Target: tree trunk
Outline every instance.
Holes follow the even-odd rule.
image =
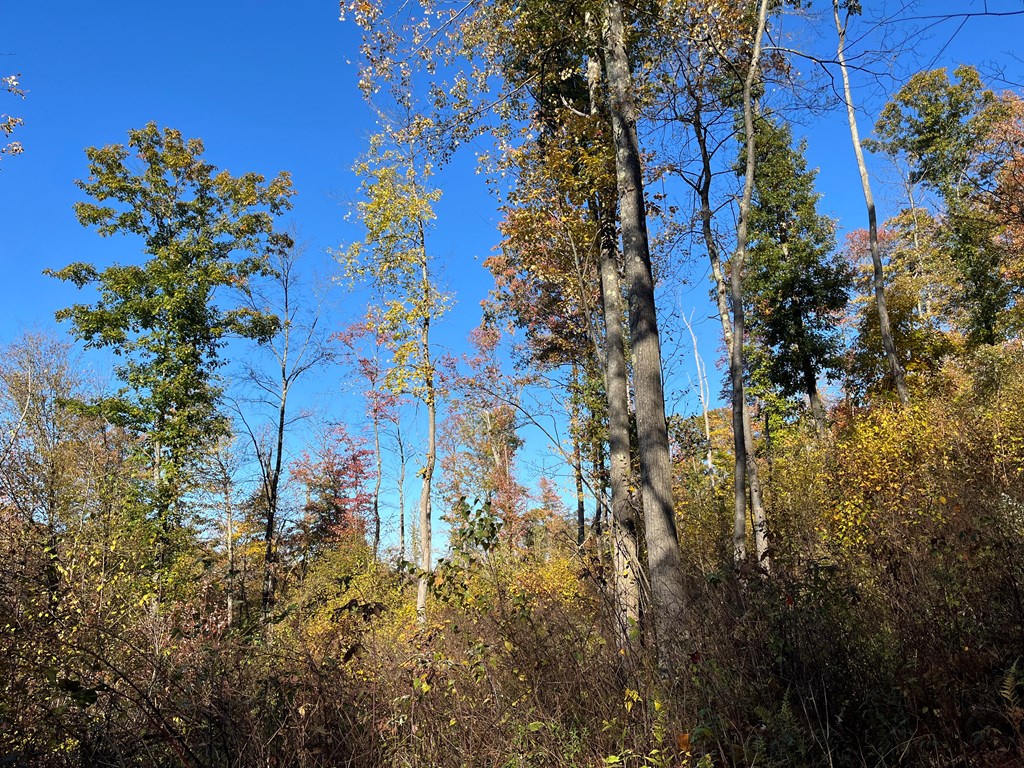
[[[395,423],[396,429],[396,441],[399,454],[399,462],[400,462],[398,487],[399,519],[400,557],[401,561],[405,561],[406,555],[405,502],[405,477],[406,461],[401,429],[397,419]]]
[[[376,561],[378,557],[381,532],[381,519],[379,507],[380,490],[382,482],[382,463],[379,416],[375,413],[372,422],[376,462],[376,476],[374,486],[372,508],[374,530],[373,531],[373,556]]]
[[[703,235],[716,288],[716,301],[726,347],[731,359],[733,347],[733,338],[728,299],[728,286],[723,273],[720,254],[712,226],[713,214],[710,199],[710,188],[712,176],[711,156],[707,148],[706,129],[701,120],[701,113],[699,109],[694,112],[694,128],[702,158],[702,177],[697,189],[701,205],[700,215]],[[753,440],[752,424],[748,405],[744,399],[742,406],[744,452],[746,456],[747,481],[750,489],[751,514],[756,556],[763,568],[770,571],[770,564],[768,530]]]
[[[809,365],[805,365],[804,374],[805,382],[805,386],[808,396],[810,407],[815,424],[816,431],[819,439],[824,437],[826,432],[826,422],[824,409],[822,404],[817,386],[816,376]]]
[[[284,351],[281,364],[281,386],[276,429],[276,448],[273,461],[273,466],[265,480],[266,522],[264,533],[264,555],[261,597],[261,618],[265,625],[268,621],[274,602],[276,584],[274,569],[276,554],[274,539],[281,473],[283,468],[283,445],[286,426],[287,400],[289,391],[287,370],[288,338],[286,330]]]
[[[661,368],[661,355],[647,227],[640,153],[637,138],[635,109],[631,99],[632,81],[626,53],[621,0],[608,0],[605,4],[604,59],[616,160],[616,172],[629,310],[630,339],[632,344],[638,444],[652,603],[652,616],[658,650],[663,662],[677,638],[672,625],[685,603],[684,586],[679,546],[675,524],[671,480],[671,467]]]
[[[746,145],[746,156],[744,188],[740,206],[736,248],[731,265],[731,296],[733,307],[733,340],[730,352],[730,371],[732,386],[732,405],[735,461],[734,480],[734,562],[739,568],[746,559],[746,479],[748,459],[754,459],[752,451],[748,451],[750,419],[746,409],[743,379],[744,367],[743,348],[744,332],[744,316],[742,294],[742,275],[746,253],[749,220],[754,183],[755,163],[755,136],[752,91],[759,67],[759,61],[766,22],[768,0],[760,0],[753,49],[743,88],[743,114]],[[766,547],[766,533],[762,528],[760,534]],[[757,540],[759,533],[756,520],[753,529]],[[759,559],[765,555],[766,551],[756,553]]]
[[[571,365],[571,375],[572,379],[571,388],[572,392],[569,405],[570,411],[570,428],[573,444],[573,467],[576,495],[577,539],[577,547],[582,548],[585,537],[586,514],[585,505],[582,453],[580,434],[581,409],[580,398],[581,385],[579,379],[579,369],[575,362]]]
[[[429,341],[430,318],[428,314],[422,320],[421,349],[425,397],[428,419],[427,444],[419,507],[420,561],[421,574],[418,585],[417,604],[417,617],[421,624],[426,622],[426,602],[428,587],[428,576],[431,570],[432,521],[431,506],[431,486],[436,456],[436,395],[434,381],[434,373]],[[422,269],[424,297],[429,296],[430,287],[427,270],[425,251]]]
[[[628,375],[624,350],[623,307],[616,256],[614,211],[607,211],[601,220],[600,268],[605,334],[605,385],[608,404],[612,522],[614,583],[619,647],[624,650],[629,644],[629,631],[640,623],[640,610],[638,526],[630,492],[631,478],[628,390]]]
[[[846,34],[845,25],[840,22],[839,0],[833,0],[834,19],[838,37],[837,56],[842,76],[849,128],[857,163],[868,216],[869,230],[869,243],[873,268],[873,285],[879,321],[880,332],[890,372],[893,378],[899,399],[903,405],[909,404],[909,395],[903,370],[900,364],[892,334],[885,296],[883,266],[878,241],[876,210],[858,129],[845,56]]]

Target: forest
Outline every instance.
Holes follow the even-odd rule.
[[[299,190],[290,173],[230,172],[217,163],[221,147],[158,121],[124,127],[123,140],[80,152],[74,215],[95,248],[84,255],[57,252],[37,268],[74,296],[48,326],[0,340],[0,766],[458,768],[1024,766],[1024,97],[1011,72],[978,61],[930,67],[921,28],[1024,20],[1020,5],[764,0],[342,0],[338,22],[359,34],[359,85],[377,128],[351,155],[357,192],[348,212],[360,236],[332,250],[329,286],[314,286],[293,208]],[[469,152],[477,174],[468,180],[498,211],[491,252],[474,264],[437,246],[451,181],[446,169]],[[19,110],[34,98],[30,73],[0,72],[0,178],[35,153]],[[820,114],[834,117],[829,164],[850,167],[849,216],[835,217],[804,137]],[[474,268],[488,281],[486,301],[461,305],[445,274]],[[352,418],[318,416],[316,383],[327,381]],[[444,331],[453,313],[471,314],[474,328],[456,347]],[[325,308],[325,291],[349,306],[344,323]],[[133,255],[110,261],[116,242]]]

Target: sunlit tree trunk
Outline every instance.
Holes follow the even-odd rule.
[[[373,522],[373,555],[375,559],[378,557],[381,532],[381,520],[379,503],[382,480],[383,461],[381,453],[380,430],[379,416],[375,411],[372,420],[372,427],[374,442],[376,474],[374,485],[372,508]]]
[[[909,395],[903,370],[900,364],[892,334],[885,296],[883,266],[878,242],[877,215],[857,123],[845,54],[846,40],[846,28],[840,19],[840,0],[833,0],[833,12],[838,38],[837,56],[842,77],[850,135],[855,154],[868,216],[869,230],[869,244],[873,269],[872,281],[879,320],[879,328],[888,365],[901,403],[905,405],[909,403]]]
[[[417,602],[417,616],[421,624],[426,622],[426,602],[428,587],[428,576],[431,570],[432,550],[432,523],[431,488],[436,458],[436,396],[433,364],[430,347],[430,314],[425,314],[421,321],[421,352],[422,358],[424,397],[427,410],[427,441],[419,507],[420,562],[421,574],[418,585]],[[423,296],[429,296],[431,289],[426,261],[425,243],[423,248],[422,279]],[[420,227],[421,243],[426,240]]]
[[[632,474],[629,424],[628,371],[625,353],[624,310],[619,272],[614,199],[614,189],[607,189],[591,200],[591,211],[598,225],[598,249],[602,315],[605,330],[602,360],[607,405],[609,454],[608,481],[611,488],[611,546],[617,639],[621,651],[630,645],[631,629],[640,623],[640,584],[641,568],[638,541],[638,523],[631,486]],[[600,60],[592,54],[587,63],[591,114],[596,117],[605,113],[601,84],[602,74]],[[602,499],[598,499],[594,530],[599,527]],[[590,28],[593,20],[588,16],[587,23]]]
[[[734,468],[734,562],[738,568],[746,559],[746,480],[748,460],[754,458],[747,438],[750,428],[750,419],[746,409],[743,375],[744,371],[743,341],[745,337],[742,289],[742,276],[747,248],[748,230],[754,184],[755,162],[755,144],[753,88],[759,69],[759,62],[767,15],[768,0],[760,0],[753,49],[743,85],[743,114],[746,149],[744,189],[740,205],[736,247],[731,263],[730,278],[733,324],[733,340],[730,351],[730,371],[732,386],[732,413],[735,461]],[[758,527],[755,521],[755,539]]]
[[[649,249],[641,163],[632,93],[632,80],[626,52],[622,8],[620,0],[608,0],[605,4],[603,51],[616,160],[616,169],[633,365],[639,458],[652,604],[652,615],[658,650],[663,659],[677,639],[672,624],[686,602],[672,496],[671,467],[661,367],[661,354],[654,293],[654,283]]]
[[[609,476],[611,487],[613,562],[620,648],[628,646],[630,628],[638,625],[640,618],[638,527],[630,489],[631,472],[628,393],[628,375],[624,349],[623,308],[616,255],[613,212],[608,211],[601,223],[600,267],[603,311],[606,331],[605,340],[605,384],[608,406],[610,456]]]
[[[699,108],[694,111],[693,125],[701,155],[702,167],[700,180],[697,185],[702,233],[708,255],[715,286],[715,298],[727,351],[731,359],[733,348],[733,336],[728,298],[729,286],[724,275],[718,243],[713,230],[713,213],[711,203],[711,183],[713,172],[710,153],[708,149],[706,127],[703,123],[702,114]],[[770,562],[767,521],[762,499],[762,493],[753,440],[752,422],[748,405],[744,397],[742,404],[743,443],[746,460],[747,483],[750,490],[751,515],[756,557],[763,568],[770,570]],[[746,520],[744,515],[743,528],[745,552],[745,538]],[[734,388],[738,384],[731,379],[731,383]],[[739,383],[742,387],[742,378]]]
[[[398,490],[399,520],[400,557],[403,562],[406,557],[406,532],[405,509],[405,480],[406,462],[404,442],[399,422],[395,420],[396,433],[395,433],[400,465],[399,470]]]

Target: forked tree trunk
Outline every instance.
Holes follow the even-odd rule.
[[[625,45],[621,0],[607,0],[605,4],[604,61],[609,96],[608,101],[616,159],[616,170],[628,304],[630,339],[633,356],[634,387],[641,482],[652,604],[651,612],[657,647],[663,662],[677,641],[673,625],[685,602],[684,587],[678,538],[675,525],[671,478],[671,467],[661,368],[661,355],[647,227],[641,161],[636,128],[635,108],[632,101],[632,81]]]
[[[701,155],[702,165],[701,183],[696,187],[701,206],[700,213],[702,232],[716,289],[715,293],[717,307],[727,351],[731,359],[733,347],[733,337],[728,300],[729,288],[724,276],[718,244],[712,227],[713,215],[710,196],[712,173],[711,156],[707,146],[706,128],[703,123],[700,110],[694,112],[693,124]],[[746,458],[747,481],[750,489],[751,515],[756,557],[762,568],[771,571],[768,529],[753,441],[752,423],[748,406],[744,398],[742,405],[743,439]],[[744,550],[745,546],[745,522],[744,518]]]
[[[742,291],[742,276],[746,253],[755,168],[755,150],[754,111],[752,97],[753,86],[758,72],[763,37],[766,24],[768,0],[760,0],[753,48],[743,87],[743,114],[746,148],[745,176],[743,194],[740,206],[736,248],[731,265],[731,294],[733,314],[733,341],[730,352],[730,370],[732,386],[732,406],[735,460],[734,481],[734,562],[739,568],[746,559],[746,480],[748,457],[754,458],[748,450],[749,413],[745,415],[746,410],[743,377],[744,370],[743,341],[745,336]],[[755,538],[759,534],[755,523]]]
[[[868,216],[869,230],[869,244],[873,269],[872,281],[879,320],[879,328],[888,365],[901,403],[906,406],[909,402],[909,396],[904,373],[898,357],[891,330],[891,325],[885,296],[883,266],[878,241],[876,210],[858,129],[845,55],[846,37],[846,27],[840,20],[839,0],[833,0],[834,19],[838,37],[837,56],[841,72],[850,134],[854,149]]]

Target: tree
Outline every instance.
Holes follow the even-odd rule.
[[[650,585],[653,605],[653,621],[659,654],[666,654],[675,643],[672,623],[685,604],[683,580],[672,493],[671,466],[661,367],[661,349],[654,292],[654,282],[648,238],[642,167],[632,90],[632,77],[627,53],[622,3],[617,0],[606,0],[604,7],[602,51],[614,147],[621,233],[634,377],[638,447]]]
[[[272,335],[258,339],[260,348],[271,357],[270,371],[255,364],[246,364],[246,377],[257,392],[255,402],[274,411],[269,445],[247,419],[245,406],[253,401],[238,404],[236,411],[252,442],[261,473],[261,487],[264,497],[264,548],[261,608],[264,623],[268,618],[274,602],[276,549],[275,545],[283,470],[286,434],[298,417],[290,414],[288,407],[289,396],[295,383],[308,373],[329,363],[333,356],[333,351],[321,325],[322,305],[305,303],[301,297],[302,284],[298,269],[302,249],[292,243],[269,254],[267,279],[247,282],[242,291],[243,307],[255,317],[272,317],[278,320]]]
[[[371,330],[387,340],[394,360],[385,377],[385,385],[396,394],[407,393],[420,400],[427,409],[427,435],[419,506],[420,570],[417,605],[420,621],[425,621],[428,574],[432,570],[431,537],[432,510],[431,493],[436,457],[436,429],[438,390],[430,336],[432,324],[445,313],[449,299],[437,289],[433,280],[426,235],[434,215],[432,208],[441,194],[425,185],[433,169],[418,153],[417,135],[428,126],[421,120],[410,120],[403,131],[373,136],[367,156],[354,167],[363,180],[360,188],[366,199],[358,204],[359,215],[366,229],[365,241],[352,245],[340,255],[348,276],[366,281],[383,300],[383,313],[370,315]]]
[[[874,292],[879,328],[891,377],[901,402],[905,405],[910,401],[903,371],[892,336],[886,299],[882,257],[879,248],[877,214],[857,123],[846,57],[846,35],[851,15],[860,11],[860,3],[853,0],[833,0],[833,14],[838,40],[837,56],[842,77],[849,130],[857,162],[868,218],[869,241],[873,270],[872,284]],[[846,12],[844,22],[840,18],[841,4]]]
[[[657,112],[668,116],[669,125],[680,123],[688,127],[695,148],[685,141],[674,151],[685,155],[686,149],[695,150],[676,162],[665,164],[665,170],[680,175],[695,193],[701,240],[709,258],[714,295],[728,358],[732,359],[734,339],[730,304],[731,279],[722,263],[723,246],[715,229],[715,216],[722,206],[713,200],[713,188],[716,175],[734,176],[726,165],[715,162],[720,150],[730,144],[735,130],[737,104],[745,79],[740,62],[750,56],[752,40],[759,24],[755,6],[738,3],[710,6],[700,3],[682,2],[669,5],[668,23],[661,27],[661,90]],[[767,521],[763,501],[748,398],[743,397],[741,406],[743,452],[756,559],[763,568],[770,569]],[[741,517],[737,506],[734,522],[734,550],[740,541],[745,554],[746,514]],[[730,385],[735,392],[742,388],[743,368],[729,366]],[[767,70],[781,65],[776,59],[756,62],[763,79]],[[727,200],[735,200],[736,190],[729,189]]]
[[[825,416],[816,382],[823,373],[834,376],[841,368],[841,339],[836,322],[846,307],[853,274],[834,254],[834,222],[816,212],[819,196],[814,190],[815,171],[808,171],[804,157],[805,143],[793,145],[790,129],[765,115],[757,124],[757,171],[750,218],[751,236],[746,291],[751,307],[750,334],[767,351],[766,372],[769,381],[786,398],[801,393],[806,394],[819,434],[824,432]]]
[[[464,498],[486,500],[492,513],[502,521],[503,529],[514,536],[520,532],[528,491],[516,480],[516,454],[524,442],[517,432],[519,427],[520,395],[524,380],[503,373],[498,354],[501,332],[493,324],[486,321],[470,332],[469,338],[474,354],[464,356],[460,362],[451,357],[445,361],[447,370],[445,376],[450,396],[444,430],[448,451],[442,462],[445,478],[443,485],[447,502],[452,509]]]
[[[752,49],[744,76],[741,107],[745,148],[743,166],[744,186],[739,208],[735,250],[730,263],[730,296],[733,314],[732,345],[730,352],[730,373],[732,385],[732,417],[734,441],[734,559],[738,567],[746,558],[746,518],[747,430],[745,417],[744,366],[743,350],[745,335],[742,280],[748,242],[751,208],[755,181],[756,147],[754,88],[760,67],[761,51],[768,11],[768,0],[759,0]],[[763,559],[764,553],[758,551],[757,556]]]
[[[101,236],[133,235],[142,239],[146,260],[140,265],[114,265],[101,270],[79,261],[51,274],[80,288],[95,286],[101,294],[97,304],[78,304],[57,313],[58,319],[71,321],[74,334],[90,347],[111,348],[124,362],[115,368],[124,385],[115,396],[100,399],[93,406],[110,420],[145,436],[144,449],[151,468],[150,503],[163,529],[167,529],[201,449],[225,433],[226,421],[218,409],[220,390],[215,373],[222,363],[217,354],[230,334],[265,339],[277,326],[276,320],[244,308],[225,310],[213,302],[218,291],[243,286],[252,276],[265,270],[267,253],[287,246],[290,238],[274,230],[274,217],[290,207],[291,181],[285,173],[268,182],[256,172],[234,177],[204,161],[202,142],[150,123],[143,129],[129,131],[129,144],[87,149],[90,177],[76,183],[92,200],[75,204],[76,213],[82,226],[95,227]]]
[[[895,94],[883,110],[876,125],[877,140],[868,147],[904,161],[909,167],[909,181],[937,193],[945,206],[940,238],[961,279],[954,298],[965,314],[965,330],[970,341],[992,345],[1005,335],[1002,319],[1011,302],[1013,287],[1004,277],[1004,263],[1008,255],[1001,220],[988,204],[992,189],[997,186],[998,172],[1007,158],[1007,146],[995,138],[995,129],[1012,111],[1012,101],[1001,99],[984,87],[976,69],[967,65],[956,68],[953,82],[944,68],[917,73]]]
[[[386,371],[381,353],[386,347],[386,340],[373,329],[376,323],[372,320],[355,323],[335,335],[343,348],[345,361],[350,370],[367,384],[362,394],[366,401],[365,413],[370,422],[373,439],[375,463],[375,476],[372,507],[372,546],[374,557],[378,555],[381,536],[381,523],[380,500],[384,466],[384,453],[382,447],[385,424],[392,424],[395,447],[399,454],[399,475],[397,486],[399,501],[399,541],[400,557],[404,560],[405,548],[404,474],[405,470],[404,446],[402,438],[399,409],[402,404],[401,396],[385,387]],[[375,311],[371,309],[367,317],[376,317]]]
[[[305,502],[303,508],[306,517],[301,525],[304,540],[301,548],[306,555],[314,555],[333,542],[350,537],[364,539],[367,519],[372,512],[372,493],[368,488],[374,474],[369,465],[371,451],[365,447],[362,439],[351,436],[343,425],[337,425],[329,429],[312,452],[303,452],[291,467],[291,474],[304,488]]]

